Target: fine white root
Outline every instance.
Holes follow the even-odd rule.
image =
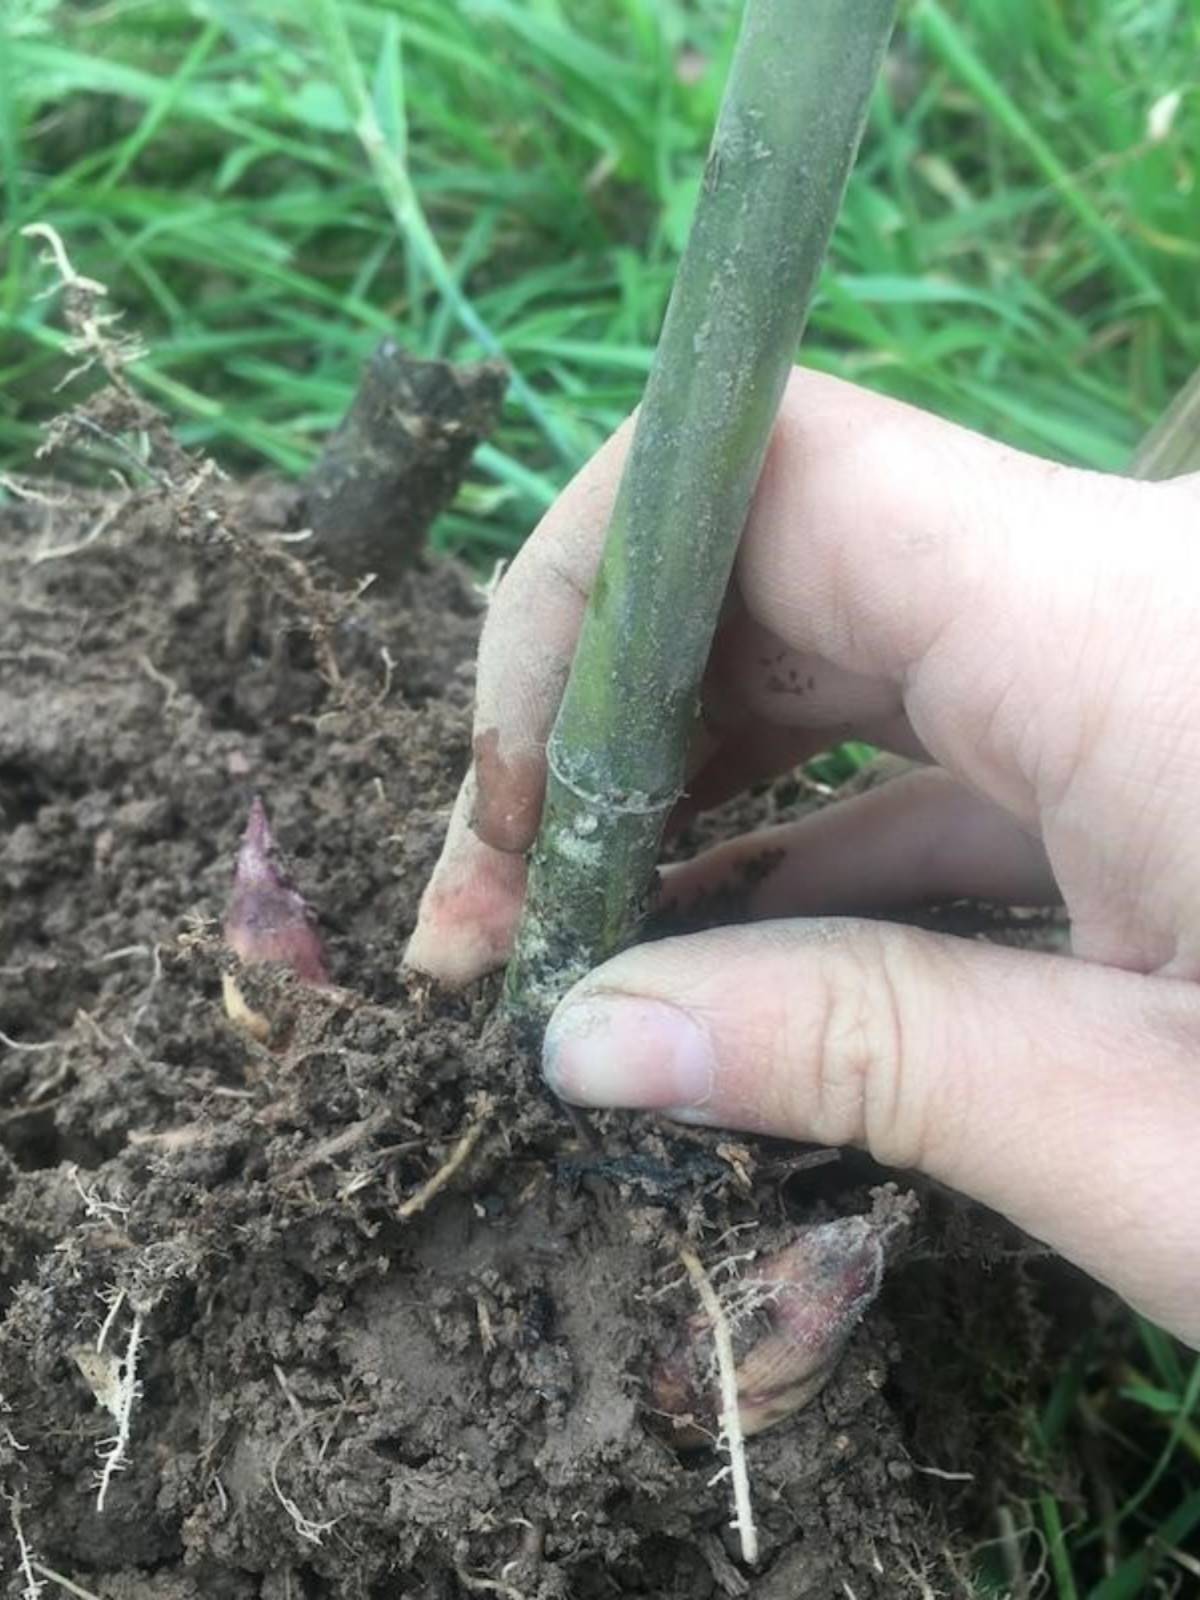
[[[29,1042],[16,1040],[0,1030],[0,1042],[7,1048],[15,1052],[37,1053],[50,1051],[60,1046],[63,1041],[59,1039],[36,1042]]]
[[[325,1535],[335,1527],[338,1519],[320,1521],[307,1517],[301,1510],[295,1500],[284,1491],[279,1480],[279,1468],[287,1452],[330,1414],[327,1410],[306,1414],[298,1398],[290,1386],[282,1369],[277,1362],[274,1366],[275,1376],[290,1407],[299,1424],[284,1440],[275,1456],[270,1469],[270,1479],[273,1492],[292,1522],[297,1534],[302,1540],[315,1546],[321,1546]],[[309,1461],[316,1465],[323,1459],[324,1449],[319,1456],[313,1450],[309,1441],[305,1443]]]
[[[752,1510],[748,1467],[740,1417],[736,1362],[730,1325],[712,1284],[696,1254],[686,1246],[678,1252],[711,1325],[721,1393],[721,1437],[728,1455],[734,1502],[734,1524],[740,1536],[742,1560],[750,1566],[758,1560],[758,1538]]]
[[[143,1323],[142,1313],[134,1311],[124,1355],[119,1365],[114,1395],[109,1408],[117,1424],[116,1433],[104,1443],[96,1506],[98,1512],[103,1513],[107,1494],[113,1477],[128,1464],[132,1417],[135,1404],[141,1393],[141,1385],[137,1376],[137,1361],[142,1341]]]
[[[85,1188],[79,1174],[79,1169],[73,1165],[68,1169],[68,1174],[84,1205],[86,1217],[90,1220],[123,1223],[128,1216],[130,1207],[117,1200],[104,1200],[96,1187]]]
[[[34,1560],[31,1564],[34,1570],[44,1578],[56,1584],[65,1592],[82,1600],[103,1600],[95,1592],[84,1588],[73,1580],[38,1561]]]
[[[125,501],[117,501],[101,513],[87,533],[80,538],[64,544],[44,547],[29,557],[29,565],[33,566],[81,553],[105,535],[125,508]]]
[[[96,1348],[97,1355],[103,1353],[107,1338],[126,1298],[126,1291],[122,1288],[116,1288],[108,1299],[108,1311],[97,1335]]]
[[[51,225],[42,223],[34,223],[21,228],[23,237],[41,239],[47,244],[50,258],[58,273],[62,286],[84,290],[96,294],[107,294],[107,287],[97,280],[91,279],[78,274],[70,261],[61,237]]]
[[[280,1483],[278,1473],[283,1457],[304,1434],[320,1420],[322,1413],[307,1418],[287,1436],[273,1459],[270,1469],[270,1480],[273,1493],[291,1521],[299,1538],[306,1542],[318,1547],[323,1544],[324,1536],[335,1527],[338,1519],[319,1521],[310,1518],[303,1513],[294,1499],[285,1492]]]
[[[55,387],[62,389],[98,364],[111,380],[116,380],[125,366],[140,359],[146,353],[138,341],[117,338],[111,331],[113,324],[120,320],[119,313],[102,313],[99,308],[108,294],[107,286],[97,280],[83,276],[74,269],[60,235],[48,223],[33,223],[20,229],[24,237],[41,240],[47,247],[43,257],[55,272],[59,282],[47,294],[61,288],[74,299],[71,322],[73,336],[68,346],[69,353],[84,358]]]
[[[407,1220],[423,1211],[427,1206],[463,1166],[472,1154],[487,1124],[491,1109],[490,1105],[485,1105],[480,1116],[466,1131],[457,1142],[444,1164],[413,1194],[399,1206],[397,1214],[400,1220]]]
[[[456,1575],[463,1587],[472,1592],[493,1593],[504,1596],[506,1600],[528,1600],[523,1592],[507,1582],[475,1575],[460,1564],[455,1567]]]
[[[159,943],[154,943],[151,947],[152,972],[127,1031],[122,1035],[126,1045],[136,1053],[140,1053],[134,1042],[135,1038],[163,976],[162,952]],[[168,708],[177,690],[177,686],[170,679],[166,679],[153,668],[146,657],[140,659],[152,677],[167,685],[169,690],[163,710]]]
[[[138,1370],[146,1308],[133,1303],[130,1327],[123,1354],[108,1348],[109,1337],[128,1298],[125,1289],[114,1289],[107,1299],[108,1309],[99,1331],[95,1346],[80,1346],[73,1351],[74,1360],[99,1405],[113,1417],[117,1431],[99,1445],[101,1464],[97,1479],[97,1512],[103,1513],[109,1488],[116,1473],[128,1465],[133,1411],[141,1392]],[[84,1191],[76,1174],[75,1182],[89,1207],[104,1208],[105,1203],[94,1200],[94,1191]]]
[[[38,1566],[26,1539],[21,1520],[21,1503],[19,1495],[15,1493],[4,1496],[8,1503],[10,1520],[18,1552],[18,1570],[24,1584],[19,1600],[39,1600],[45,1586],[34,1573]]]

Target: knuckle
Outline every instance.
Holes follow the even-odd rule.
[[[814,1132],[829,1143],[861,1145],[886,1166],[919,1166],[924,1142],[918,1108],[907,1091],[911,1061],[910,1012],[905,996],[923,989],[915,971],[917,943],[903,930],[859,923],[844,939],[827,965],[818,1014],[814,1054],[816,1074]]]

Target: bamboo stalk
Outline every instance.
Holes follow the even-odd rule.
[[[540,1025],[572,981],[631,940],[638,926],[667,818],[681,791],[687,746],[698,708],[698,688],[741,531],[866,116],[867,105],[893,21],[894,0],[747,0],[738,46],[703,177],[701,193],[653,364],[562,706],[548,745],[549,778],[542,824],[531,861],[526,907],[507,981],[508,1004],[518,1018]]]

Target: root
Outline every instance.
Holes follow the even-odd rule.
[[[96,1506],[97,1512],[103,1513],[108,1490],[115,1474],[129,1464],[128,1452],[134,1406],[142,1390],[137,1377],[137,1360],[141,1345],[143,1326],[142,1314],[135,1309],[124,1354],[119,1367],[116,1391],[110,1407],[117,1425],[116,1434],[107,1442],[108,1450],[104,1456],[99,1480]],[[107,1331],[115,1314],[115,1306],[104,1326]]]
[[[402,1220],[407,1220],[423,1211],[428,1205],[448,1184],[469,1158],[477,1145],[490,1117],[491,1105],[485,1105],[480,1116],[466,1131],[457,1142],[444,1164],[412,1195],[399,1206],[397,1215]]]
[[[292,1522],[298,1537],[305,1542],[319,1547],[323,1544],[324,1536],[336,1526],[337,1518],[321,1521],[317,1521],[306,1516],[292,1498],[284,1492],[279,1482],[278,1471],[285,1454],[310,1429],[321,1420],[321,1412],[307,1418],[286,1437],[272,1462],[270,1470],[270,1480],[273,1493]]]
[[[721,1412],[720,1423],[724,1444],[728,1454],[734,1501],[734,1525],[740,1533],[742,1560],[751,1566],[758,1560],[758,1538],[751,1505],[749,1476],[740,1418],[736,1365],[730,1325],[716,1293],[698,1257],[687,1246],[679,1250],[680,1258],[692,1281],[702,1306],[711,1324],[721,1392]]]
[[[98,365],[113,384],[129,393],[123,369],[143,356],[145,351],[137,341],[118,337],[110,330],[119,319],[119,313],[104,313],[99,308],[108,295],[108,286],[75,272],[60,235],[47,223],[34,223],[21,228],[23,237],[40,240],[47,247],[43,258],[54,268],[58,281],[55,287],[64,290],[72,336],[67,350],[83,359],[56,385],[60,389]]]
[[[0,1030],[0,1042],[7,1048],[15,1052],[37,1053],[49,1051],[61,1045],[62,1041],[58,1039],[38,1042],[28,1042],[16,1040]]]
[[[273,1493],[291,1520],[298,1537],[305,1542],[319,1547],[323,1544],[324,1536],[336,1526],[337,1518],[321,1521],[307,1517],[300,1509],[296,1501],[284,1492],[279,1481],[279,1468],[286,1453],[312,1430],[329,1413],[320,1411],[306,1415],[298,1399],[292,1390],[281,1367],[275,1363],[274,1372],[283,1393],[298,1422],[298,1426],[285,1438],[275,1456],[270,1469],[270,1480]],[[311,1448],[308,1459],[313,1460]]]
[[[265,540],[246,534],[229,521],[227,480],[212,461],[192,456],[170,433],[163,415],[139,396],[129,376],[145,353],[143,345],[113,331],[120,314],[102,310],[109,292],[104,284],[75,272],[59,233],[46,223],[34,223],[20,231],[45,245],[44,258],[56,281],[46,293],[62,292],[63,316],[70,334],[67,349],[79,361],[57,387],[62,388],[96,367],[108,378],[107,387],[53,421],[46,430],[39,457],[75,444],[84,435],[86,444],[98,438],[107,450],[128,462],[126,476],[116,475],[128,494],[117,504],[101,510],[99,521],[78,539],[35,554],[33,562],[70,557],[101,539],[139,491],[132,486],[149,484],[156,496],[165,497],[179,539],[185,543],[221,546],[231,551],[258,581],[275,593],[311,637],[318,669],[335,697],[345,688],[333,643],[341,620],[360,597],[370,579],[345,592],[329,590],[303,561],[288,553],[280,539]],[[145,449],[133,450],[123,436],[132,427],[147,438]],[[142,666],[165,689],[170,687],[152,666]]]
[[[149,1008],[163,976],[162,947],[156,942],[149,949],[152,966],[151,975],[141,997],[128,1029],[123,1035],[123,1039],[128,1048],[138,1054],[143,1054],[135,1043],[137,1032]],[[149,668],[149,663],[143,658],[145,665]],[[170,686],[174,694],[174,685]],[[171,702],[168,696],[167,706]]]
[[[456,1564],[455,1573],[463,1587],[472,1592],[493,1593],[505,1596],[507,1600],[528,1600],[522,1591],[504,1581],[477,1576],[468,1572],[461,1564]]]
[[[84,1204],[85,1214],[88,1219],[113,1223],[124,1223],[129,1213],[129,1207],[116,1200],[107,1201],[102,1198],[96,1188],[86,1189],[80,1179],[78,1167],[73,1165],[68,1168],[68,1176]]]
[[[109,1333],[126,1298],[126,1291],[118,1288],[113,1294],[109,1305],[109,1309],[98,1333],[96,1347],[97,1354],[102,1353]]]
[[[78,1347],[73,1352],[75,1362],[97,1402],[116,1422],[116,1432],[100,1444],[101,1467],[97,1480],[97,1513],[103,1513],[109,1488],[116,1473],[128,1465],[133,1411],[143,1389],[138,1377],[138,1362],[142,1345],[145,1313],[150,1309],[150,1303],[139,1305],[136,1300],[131,1303],[131,1321],[124,1351],[120,1355],[105,1346],[122,1310],[130,1300],[124,1288],[113,1291],[94,1349],[89,1346]],[[95,1200],[94,1192],[83,1191],[77,1173],[72,1173],[74,1180],[89,1209],[89,1215],[103,1217],[109,1206]]]
[[[37,566],[49,561],[65,558],[82,552],[103,537],[126,507],[124,500],[118,500],[102,512],[87,533],[80,538],[61,545],[46,547],[34,553],[29,559],[29,566]]]
[[[31,1560],[31,1566],[42,1578],[55,1583],[65,1592],[82,1600],[103,1600],[94,1591],[88,1590],[64,1575],[36,1560]]]
[[[24,1585],[21,1592],[21,1600],[39,1600],[45,1586],[34,1573],[40,1568],[31,1551],[25,1537],[20,1515],[21,1505],[19,1494],[3,1495],[8,1503],[10,1520],[18,1552],[18,1571]]]
[[[376,1135],[387,1124],[390,1114],[385,1108],[349,1125],[341,1131],[322,1140],[302,1155],[284,1174],[285,1182],[296,1182],[325,1163],[332,1164],[338,1156],[349,1152]]]

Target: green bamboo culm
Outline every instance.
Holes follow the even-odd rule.
[[[687,748],[697,715],[699,686],[737,545],[861,133],[893,19],[896,0],[748,0],[687,246],[665,319],[562,705],[548,745],[549,776],[542,825],[532,854],[525,912],[505,984],[508,1007],[520,1023],[539,1028],[571,983],[636,937],[668,816],[682,790]]]

